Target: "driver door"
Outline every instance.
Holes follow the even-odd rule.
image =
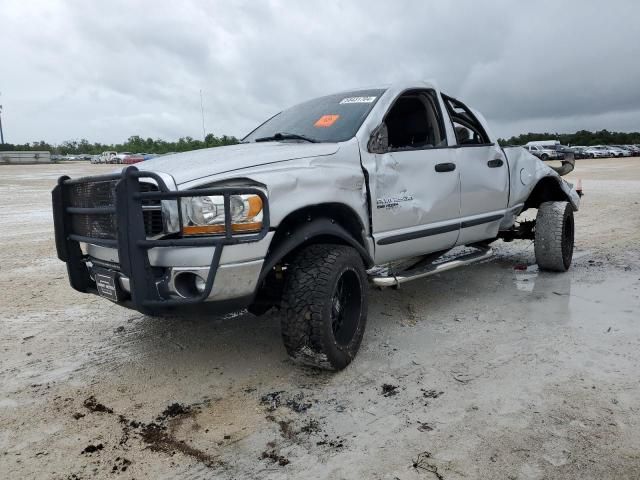
[[[447,147],[447,140],[440,106],[437,95],[432,90],[411,90],[400,95],[386,114],[382,128],[387,130],[388,146],[375,152],[362,152],[362,163],[368,175],[372,207],[372,231],[375,244],[375,263],[380,264],[395,260],[449,249],[455,245],[459,232],[460,200],[460,182],[455,151]]]

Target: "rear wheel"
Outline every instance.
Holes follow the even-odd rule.
[[[549,159],[549,158],[548,154],[542,154],[540,158],[541,158],[541,160],[545,161]]]
[[[536,260],[539,267],[544,270],[563,272],[569,269],[572,260],[574,241],[574,219],[572,206],[567,202],[544,202],[539,206],[536,220],[534,244]]]
[[[325,369],[338,370],[345,368],[355,356],[359,348],[365,330],[367,311],[367,277],[361,257],[356,250],[351,247],[340,245],[320,244],[309,246],[301,250],[289,263],[283,295],[282,337],[288,354],[296,361]]]

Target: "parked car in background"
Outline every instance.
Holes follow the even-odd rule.
[[[139,154],[130,154],[128,155],[124,155],[120,163],[129,165],[132,164],[138,163],[144,161],[144,156]]]
[[[575,148],[560,144],[558,144],[554,147],[557,153],[558,151],[559,159],[563,159],[569,154],[574,155],[574,159],[575,157]]]
[[[587,148],[586,147],[585,152],[592,158],[605,158],[610,156],[610,154],[609,150],[602,146],[592,146]]]
[[[100,155],[100,159],[98,163],[113,163],[112,159],[117,155],[117,152],[113,151],[105,151]]]
[[[627,148],[632,152],[633,156],[639,156],[640,154],[640,147],[639,147],[635,145],[626,145]]]
[[[523,147],[532,154],[542,160],[557,160],[561,159],[561,154],[555,149],[555,145],[546,145],[532,144],[530,145],[526,145]]]
[[[621,150],[623,154],[623,156],[632,156],[635,154],[634,153],[628,146],[624,145],[612,145],[611,147]]]
[[[587,147],[583,146],[575,146],[573,147],[572,147],[575,159],[578,159],[593,158],[593,155],[589,154],[586,150],[587,150]]]
[[[611,156],[617,158],[622,157],[631,156],[631,153],[629,151],[616,146],[606,146],[606,147],[609,151]]]
[[[131,152],[123,152],[116,154],[113,160],[115,161],[112,163],[122,164],[125,157],[134,154]]]

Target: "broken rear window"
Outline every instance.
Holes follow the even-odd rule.
[[[318,98],[305,102],[285,110],[268,120],[244,138],[243,141],[250,142],[274,138],[276,140],[283,137],[298,141],[294,136],[299,136],[319,142],[338,142],[345,141],[353,137],[379,98],[384,93],[384,89],[369,89],[341,93]]]

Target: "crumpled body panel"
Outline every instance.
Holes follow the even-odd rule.
[[[368,234],[368,209],[365,179],[360,162],[360,154],[358,145],[355,139],[338,144],[330,144],[335,150],[333,154],[291,160],[253,166],[246,169],[239,169],[221,174],[214,174],[180,185],[180,189],[198,188],[207,185],[228,184],[258,184],[264,187],[270,200],[270,220],[272,226],[277,226],[290,213],[302,208],[319,204],[338,203],[350,207],[360,220],[366,233]]]
[[[563,179],[554,169],[521,147],[508,147],[504,149],[509,163],[510,173],[510,185],[511,189],[509,203],[510,208],[525,202],[539,181],[545,177],[550,177],[555,179],[559,184],[561,189],[567,196],[575,212],[579,209],[580,199],[572,184]]]

